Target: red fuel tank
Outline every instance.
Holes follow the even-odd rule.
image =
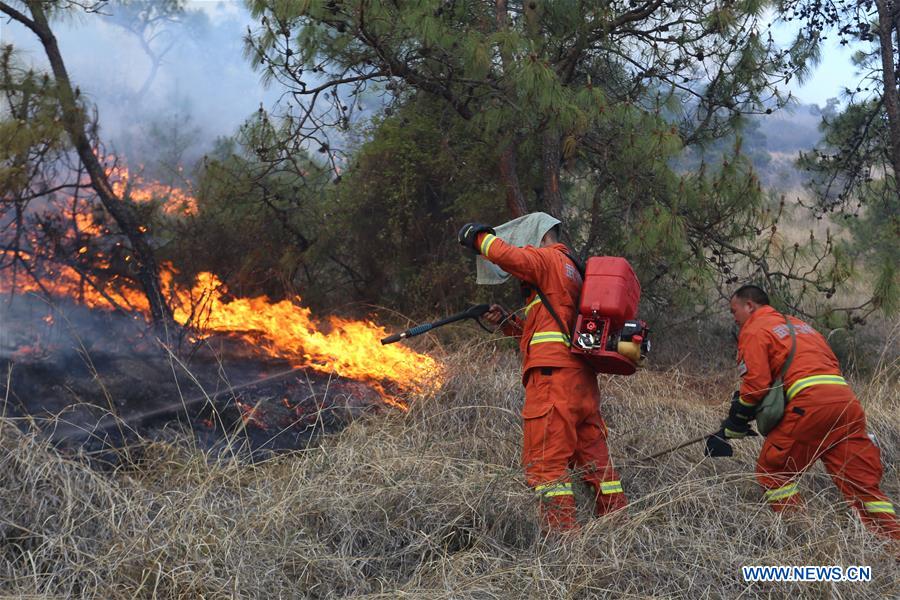
[[[587,317],[599,315],[610,319],[610,330],[619,331],[626,321],[636,318],[641,289],[639,282],[628,261],[622,257],[590,257],[586,264],[584,281],[578,313]]]

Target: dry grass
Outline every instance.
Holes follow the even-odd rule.
[[[731,384],[678,371],[641,373],[607,383],[604,409],[611,431],[610,445],[632,503],[628,523],[583,517],[583,531],[560,540],[539,535],[533,494],[524,486],[519,466],[521,389],[514,355],[485,348],[447,356],[450,376],[441,393],[417,401],[409,414],[391,413],[362,420],[316,447],[253,465],[208,456],[186,445],[152,444],[143,449],[141,463],[105,474],[60,456],[41,442],[0,421],[0,533],[3,537],[0,561],[0,592],[18,597],[307,598],[343,597],[482,598],[900,598],[900,571],[882,542],[867,533],[848,511],[821,468],[814,469],[801,483],[809,505],[806,513],[781,519],[766,510],[751,472],[760,441],[742,441],[734,459],[703,460],[699,444],[649,463],[640,458],[713,428],[722,415]],[[883,442],[886,492],[900,501],[900,418],[895,364],[886,364],[877,380],[856,386],[869,411],[871,425]],[[872,583],[743,583],[739,566],[755,564],[872,566]]]

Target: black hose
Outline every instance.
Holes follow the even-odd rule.
[[[466,310],[430,323],[420,324],[401,333],[392,335],[382,339],[380,344],[385,345],[399,341],[403,339],[420,335],[438,327],[461,320],[471,318],[476,320],[490,310],[490,304],[482,304],[473,306]]]

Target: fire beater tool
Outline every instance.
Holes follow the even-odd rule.
[[[437,328],[448,324],[466,319],[474,319],[484,328],[489,331],[479,320],[490,308],[490,304],[479,304],[459,313],[440,319],[430,323],[420,324],[401,333],[391,335],[385,338],[381,339],[381,344],[385,345],[422,334]]]
[[[671,453],[686,447],[703,441],[712,434],[705,434],[703,435],[681,443],[673,447],[666,449],[644,458],[641,460],[651,460]]]
[[[719,431],[711,433],[705,434],[681,443],[673,447],[661,451],[649,456],[643,458],[640,460],[650,460],[661,457],[691,445],[698,443],[705,440],[712,435],[714,435]],[[748,438],[759,435],[754,430],[750,429],[747,433]]]

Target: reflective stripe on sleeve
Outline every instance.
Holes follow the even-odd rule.
[[[480,249],[482,255],[486,257],[488,256],[488,252],[493,242],[497,239],[495,235],[489,233],[485,235],[482,241]]]
[[[537,304],[541,302],[541,297],[537,297],[533,300],[525,307],[524,312],[527,317],[528,312]]]
[[[786,400],[789,401],[801,391],[809,387],[816,385],[848,385],[845,379],[839,375],[814,375],[808,377],[802,378],[796,381],[787,389],[786,396]]]

